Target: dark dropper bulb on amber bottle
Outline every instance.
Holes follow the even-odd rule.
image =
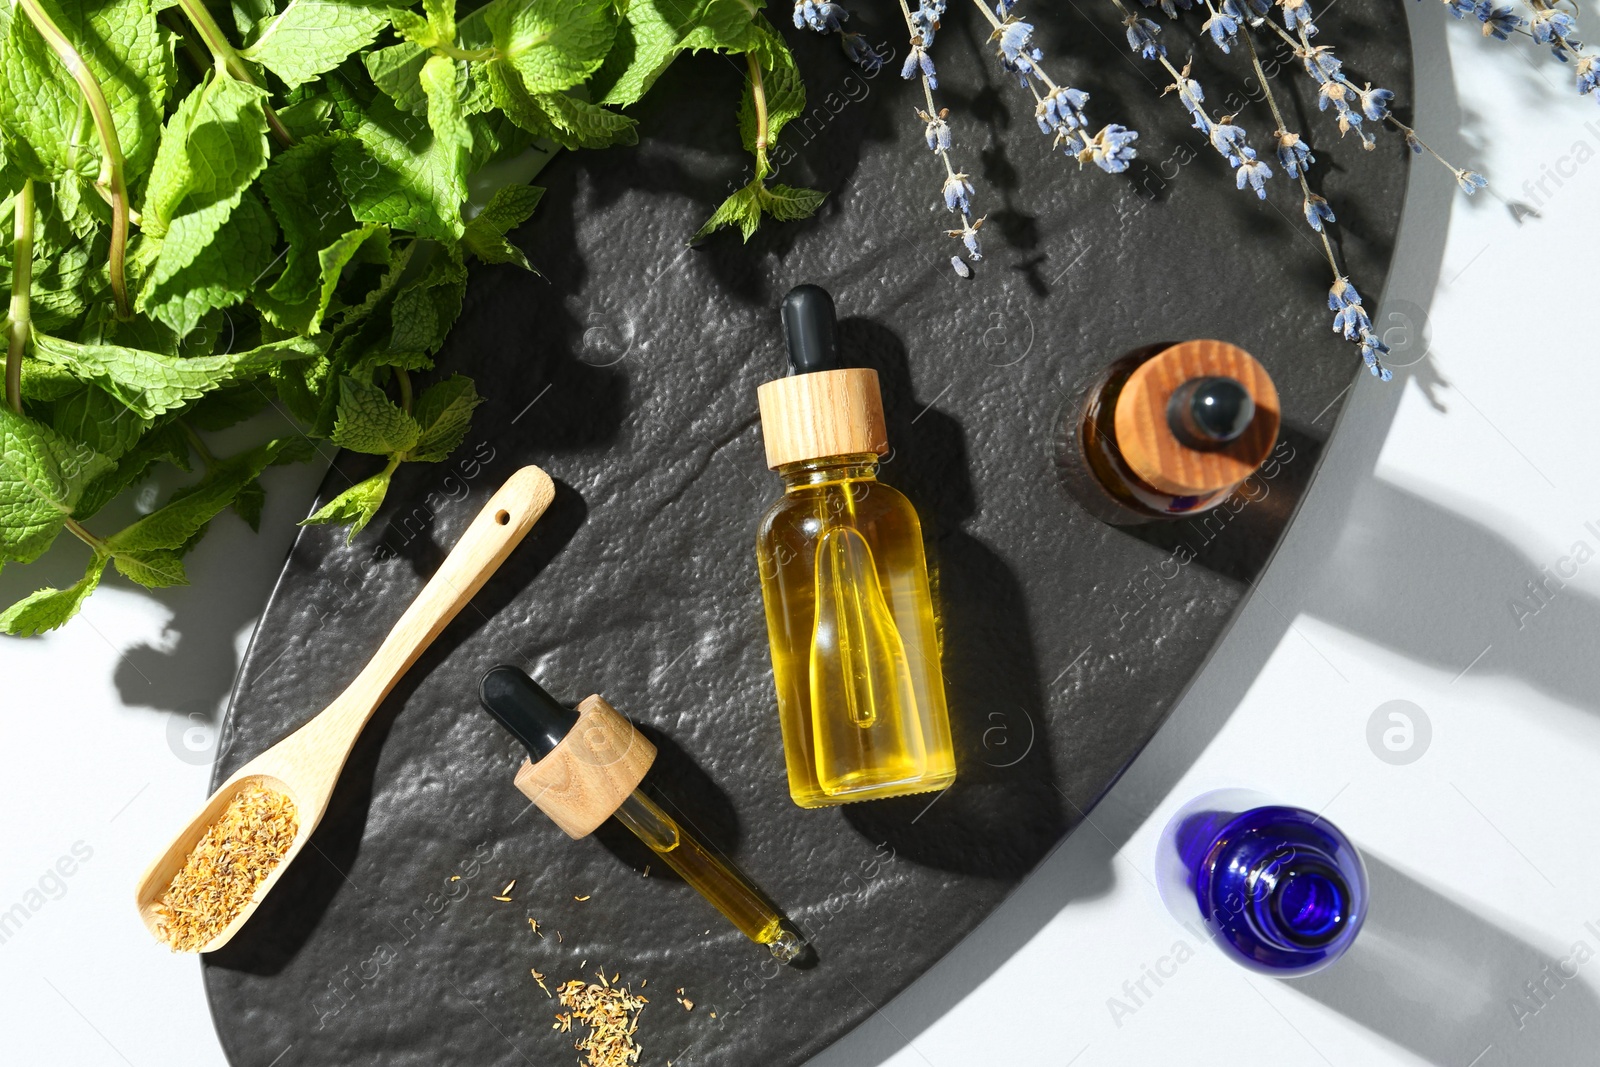
[[[788,352],[789,363],[796,375],[835,369],[839,364],[839,345],[836,312],[831,296],[824,288],[813,284],[802,284],[791,289],[784,298],[780,311]]]
[[[1237,379],[1221,376],[1205,376],[1190,379],[1173,392],[1166,413],[1168,426],[1179,441],[1191,448],[1202,450],[1214,449],[1240,438],[1249,427],[1255,415],[1255,402],[1248,391]]]

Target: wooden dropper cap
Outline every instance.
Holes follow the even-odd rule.
[[[889,450],[877,372],[869,368],[838,368],[837,322],[832,299],[822,287],[806,284],[795,287],[786,296],[780,310],[793,374],[759,386],[758,399],[768,468],[834,456],[871,453],[883,456]]]
[[[1115,403],[1113,427],[1118,451],[1129,468],[1143,481],[1162,492],[1180,496],[1203,496],[1238,485],[1251,475],[1269,455],[1277,439],[1280,421],[1278,392],[1264,367],[1243,349],[1219,340],[1194,340],[1171,346],[1138,366],[1123,384]]]
[[[577,839],[588,835],[605,822],[638,787],[655,760],[656,749],[634,726],[599,695],[588,696],[575,710],[566,709],[519,669],[502,665],[489,671],[480,682],[480,703],[528,748],[530,758],[519,767],[514,784],[570,837]]]

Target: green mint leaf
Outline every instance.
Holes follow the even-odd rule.
[[[42,7],[75,47],[100,85],[108,103],[129,176],[138,175],[149,167],[168,89],[174,78],[172,55],[157,24],[150,0],[40,0]],[[0,49],[0,124],[6,131],[8,164],[28,176],[51,181],[70,171],[91,181],[99,174],[100,145],[83,111],[82,95],[74,79],[22,10],[6,7],[11,16]]]
[[[69,395],[81,387],[82,383],[68,368],[34,358],[25,357],[22,366],[22,394],[25,399],[46,402],[53,401]]]
[[[279,119],[297,143],[329,132],[332,122],[333,105],[331,100],[323,96],[313,96],[278,110]]]
[[[236,31],[243,38],[251,34],[262,21],[272,16],[275,10],[274,0],[230,0],[231,13]],[[175,5],[177,0],[152,0],[158,10]]]
[[[51,426],[63,436],[73,441],[80,442],[109,459],[118,459],[130,449],[151,425],[151,420],[143,419],[100,389],[87,387],[53,404]]]
[[[333,164],[334,150],[345,134],[310,136],[275,157],[259,179],[287,243],[283,270],[268,291],[270,299],[262,300],[257,293],[257,305],[277,326],[305,334],[315,332],[312,321],[321,319],[315,302],[326,278],[319,253],[358,227],[339,188]]]
[[[262,22],[255,39],[241,54],[269,69],[292,89],[336,67],[352,54],[365,48],[390,21],[381,8],[334,0],[291,0],[282,11]]]
[[[541,187],[525,185],[509,185],[497,190],[482,211],[466,224],[463,242],[464,246],[485,263],[514,263],[526,269],[532,269],[523,251],[509,242],[505,235],[526,221],[533,213],[544,191]]]
[[[254,532],[259,533],[261,516],[265,501],[265,492],[258,478],[244,486],[236,496],[230,507]]]
[[[519,178],[531,178],[559,151],[555,145],[541,145],[537,150],[529,150],[534,138],[494,106],[486,64],[475,64],[472,84],[482,86],[484,100],[481,112],[469,112],[467,120],[473,136],[472,171],[480,176],[486,168],[527,152],[532,165],[526,170],[518,167]],[[464,100],[464,108],[473,103]]]
[[[99,583],[108,559],[105,554],[96,552],[92,558],[83,579],[64,590],[49,588],[41,589],[12,605],[0,615],[0,631],[13,636],[32,636],[60,627],[77,614],[83,602]]]
[[[447,41],[442,38],[426,17],[405,9],[395,9],[390,12],[391,20],[396,33],[407,41],[420,46],[424,49],[431,49]]]
[[[607,147],[616,144],[630,145],[637,143],[636,120],[564,93],[539,93],[535,97],[553,132],[553,140],[568,149]]]
[[[383,471],[347,489],[303,521],[301,525],[333,523],[352,523],[347,536],[347,543],[353,540],[371,520],[382,505],[397,461],[392,461]]]
[[[467,275],[459,250],[451,247],[436,250],[419,274],[396,289],[391,314],[391,334],[387,350],[393,353],[419,353],[427,357],[438,351],[459,315],[464,297]],[[375,363],[394,365],[397,360],[378,358]]]
[[[179,552],[175,550],[120,550],[113,555],[115,569],[125,577],[147,588],[162,588],[190,584]]]
[[[217,462],[199,483],[177,490],[165,505],[108,538],[105,543],[118,558],[118,570],[124,556],[148,567],[160,567],[166,558],[151,553],[185,550],[209,521],[232,503],[242,489],[252,482],[287,450],[297,450],[302,447],[299,439],[280,439]],[[181,577],[181,572],[167,568],[167,573]],[[130,573],[136,582],[142,580]]]
[[[352,262],[388,262],[390,229],[382,225],[364,224],[336,238],[332,243],[316,252],[315,262],[318,273],[311,293],[296,304],[274,307],[257,297],[257,303],[276,325],[306,335],[318,333],[344,271]],[[268,292],[275,300],[283,287],[281,278]]]
[[[142,231],[149,236],[163,236],[179,213],[197,213],[223,205],[232,206],[266,166],[268,158],[263,90],[211,71],[202,85],[185,97],[164,127],[144,198]],[[211,234],[226,220],[229,210],[211,211],[209,225]],[[191,232],[194,255],[205,245]]]
[[[472,149],[472,133],[462,106],[462,89],[457,71],[457,62],[449,57],[436,55],[427,60],[419,77],[426,96],[428,123],[434,134],[436,148],[446,162],[451,174],[460,176],[461,200],[465,199],[465,176],[470,166]],[[459,201],[457,201],[457,221],[459,225]]]
[[[690,239],[690,243],[696,243],[723,227],[737,225],[742,232],[743,240],[747,242],[757,229],[760,220],[761,208],[758,198],[758,190],[762,189],[761,181],[756,179],[726,198],[716,211]]]
[[[82,444],[68,440],[49,428],[0,404],[0,560],[33,561],[49,546],[78,502],[86,484],[112,468],[112,461]]]
[[[782,38],[763,16],[755,19],[749,30],[749,51],[760,67],[767,111],[767,147],[775,144],[782,129],[791,120],[803,113],[805,106],[805,89],[792,54]],[[739,114],[741,137],[747,151],[756,151],[757,121],[753,99],[752,85],[747,77]]]
[[[180,338],[191,332],[208,311],[234,306],[248,297],[263,274],[276,262],[277,229],[269,212],[254,193],[246,192],[233,207],[223,202],[179,215],[171,225],[136,300],[136,308],[170,327]],[[218,226],[213,223],[219,210],[227,216]]]
[[[413,413],[415,420],[422,428],[416,444],[403,457],[409,461],[441,462],[459,446],[470,426],[472,410],[484,399],[477,394],[472,380],[461,375],[453,375],[426,389],[417,400]]]
[[[506,60],[494,59],[485,64],[484,78],[488,86],[493,105],[501,111],[515,124],[535,137],[553,141],[559,135],[555,125],[527,89],[519,73]]]
[[[761,189],[758,194],[761,209],[779,221],[793,221],[809,217],[814,214],[824,201],[826,193],[810,189],[795,188],[782,185],[773,185]]]
[[[35,184],[36,205],[31,296],[31,316],[33,328],[47,331],[59,329],[79,319],[94,301],[103,299],[106,286],[103,271],[109,242],[104,230],[97,223],[86,237],[78,234],[63,214],[53,186]],[[0,226],[0,260],[0,288],[9,291],[12,286],[12,226]],[[0,217],[10,220],[14,213],[9,201],[0,207]],[[70,180],[73,188],[80,184],[75,178]]]
[[[245,382],[288,360],[304,359],[321,351],[318,343],[294,337],[235,353],[184,358],[115,345],[85,345],[42,334],[35,337],[36,360],[54,365],[104,390],[139,417],[149,419],[178,408],[222,386]]]
[[[421,69],[431,54],[429,49],[443,43],[428,20],[410,11],[392,10],[390,14],[396,30],[406,40],[400,44],[368,52],[363,57],[363,63],[375,85],[392,99],[397,106],[407,111],[420,111],[426,101],[420,82]],[[470,52],[488,48],[494,43],[486,15],[498,4],[491,2],[460,19],[456,27],[456,46]]]
[[[423,0],[423,6],[427,21],[439,41],[446,43],[453,43],[457,35],[455,0]]]
[[[612,106],[625,106],[638,101],[681,51],[713,49],[724,51],[744,51],[752,18],[759,8],[740,0],[633,0],[628,6],[615,43],[594,81],[605,88],[599,103]]]
[[[416,445],[420,435],[420,428],[414,419],[391,401],[383,390],[346,376],[341,378],[337,420],[331,437],[336,444],[354,451],[382,455],[404,453]]]
[[[466,198],[466,155],[459,140],[437,136],[424,117],[402,111],[386,97],[376,97],[357,118],[356,139],[343,140],[335,147],[333,161],[340,185],[357,220],[413,231],[421,236],[452,243],[462,235],[461,204]]]
[[[485,13],[497,53],[517,69],[530,92],[555,92],[579,85],[602,64],[615,37],[618,21],[617,11],[611,0],[520,0],[516,3],[491,3]]]

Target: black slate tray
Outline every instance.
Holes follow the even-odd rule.
[[[985,55],[987,30],[956,4],[938,48],[961,159],[979,183],[988,257],[975,281],[954,278],[939,238],[938,165],[922,146],[912,84],[854,73],[831,41],[791,32],[816,110],[782,138],[794,155],[780,179],[833,191],[818,220],[766,228],[746,246],[725,234],[690,252],[684,241],[741,176],[733,112],[741,69],[714,55],[678,63],[638,112],[649,139],[636,149],[559,157],[540,179],[551,190],[521,239],[542,275],[478,268],[440,367],[473,375],[488,398],[464,447],[445,464],[402,467],[380,519],[350,547],[339,530],[308,528],[297,540],[243,665],[225,727],[219,780],[329,701],[353,676],[485,499],[516,466],[537,461],[559,482],[557,500],[535,531],[389,697],[359,742],[313,843],[230,947],[203,960],[221,1043],[235,1065],[563,1064],[576,1058],[530,968],[555,983],[604,969],[653,998],[639,1029],[647,1063],[705,1067],[798,1065],[864,1019],[968,933],[1088,810],[1147,741],[1216,642],[1285,528],[1358,362],[1321,307],[1327,273],[1285,181],[1266,205],[1240,193],[1147,66],[1128,57],[1110,5],[1037,19],[1052,66],[1092,93],[1094,118],[1138,127],[1142,160],[1123,178],[1078,168],[1047,148],[1018,92]],[[928,527],[944,621],[945,668],[961,775],[948,794],[806,813],[788,800],[752,549],[758,516],[780,488],[762,462],[754,389],[783,366],[774,306],[799,281],[827,284],[840,307],[847,362],[880,369],[894,450],[881,475],[915,501]],[[1112,529],[1080,510],[1056,483],[1049,446],[1064,399],[1109,359],[1151,341],[1209,336],[1242,343],[1271,369],[1283,400],[1284,443],[1259,500],[1201,523]],[[661,750],[656,775],[691,825],[778,900],[817,949],[807,968],[776,968],[657,863],[615,833],[570,843],[511,786],[521,750],[474,705],[476,678],[500,661],[523,665],[570,702],[597,690],[637,721]],[[1341,250],[1372,308],[1383,285],[1407,178],[1396,138],[1367,154],[1316,113],[1308,79],[1294,75],[1294,107],[1318,148],[1321,187],[1339,209]],[[1345,0],[1324,26],[1352,70],[1409,98],[1411,63],[1399,0]],[[1250,89],[1245,66],[1200,44],[1195,69],[1216,108]],[[886,4],[876,23],[859,11],[850,25],[904,53]],[[323,498],[371,472],[370,458],[341,456]],[[1241,119],[1264,148],[1272,122],[1253,104]],[[1166,35],[1176,57],[1187,51],[1193,19]],[[514,903],[489,899],[515,877]]]

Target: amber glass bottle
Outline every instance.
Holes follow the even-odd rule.
[[[1148,347],[1117,360],[1063,408],[1056,440],[1057,470],[1065,486],[1085,509],[1107,522],[1122,525],[1194,516],[1222,504],[1269,455],[1279,432],[1278,394],[1265,368],[1243,349],[1220,341],[1200,340]]]
[[[955,769],[920,522],[907,498],[876,479],[877,459],[887,448],[876,371],[837,368],[831,298],[816,286],[801,286],[785,298],[784,319],[795,375],[763,385],[759,395],[769,464],[783,479],[785,494],[768,509],[759,527],[757,551],[791,794],[801,807],[815,807],[943,789],[954,779]]]

